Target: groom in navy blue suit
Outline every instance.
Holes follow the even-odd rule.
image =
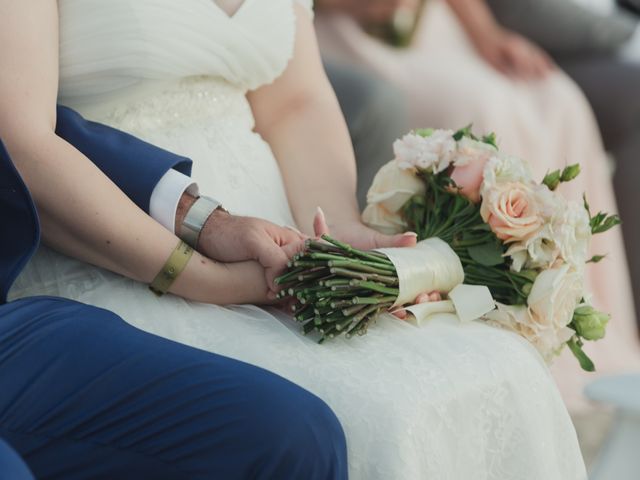
[[[257,367],[175,343],[137,330],[109,311],[58,298],[37,296],[6,303],[7,291],[40,242],[38,216],[30,195],[0,142],[0,220],[3,226],[0,238],[0,480],[47,479],[342,479],[347,477],[346,448],[343,432],[333,413],[320,399],[286,380]],[[158,181],[171,167],[189,175],[192,162],[104,126],[88,122],[69,109],[59,107],[57,133],[81,151],[118,185],[131,199],[148,212],[150,195]]]

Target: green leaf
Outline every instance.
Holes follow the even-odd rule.
[[[595,255],[590,259],[585,263],[598,263],[604,259],[608,255]]]
[[[583,193],[583,201],[585,210],[588,212],[590,219],[591,217],[591,213],[589,204],[587,200],[586,193]]]
[[[542,183],[547,186],[550,190],[554,190],[558,187],[561,182],[561,174],[560,170],[556,170],[546,174],[544,178]]]
[[[483,244],[469,247],[468,252],[471,259],[484,266],[490,267],[504,264],[505,260],[502,249],[500,244],[494,241]]]
[[[498,150],[497,139],[496,134],[493,132],[491,133],[482,137],[482,142],[488,144],[492,146]]]
[[[622,223],[620,217],[617,215],[608,215],[605,213],[601,212],[596,215],[592,217],[590,222],[591,224],[592,233],[595,234],[603,233],[621,224]]]
[[[569,182],[576,178],[580,174],[581,170],[579,164],[575,164],[568,166],[562,171],[561,178],[561,182]]]
[[[572,337],[567,344],[569,348],[577,359],[582,369],[589,372],[595,372],[595,366],[593,362],[586,354],[582,349],[581,342],[577,337]]]
[[[472,129],[472,124],[470,124],[465,127],[460,129],[456,132],[454,133],[453,138],[457,141],[461,140],[463,137],[467,137],[472,139],[474,140],[478,140],[478,138],[473,134]]]
[[[435,129],[429,128],[425,128],[427,129],[416,129],[414,132],[415,134],[425,138],[430,136],[433,134],[434,130]]]

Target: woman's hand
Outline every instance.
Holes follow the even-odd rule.
[[[385,235],[370,228],[358,221],[346,221],[335,223],[328,223],[322,210],[318,208],[314,221],[314,232],[317,237],[328,234],[359,249],[366,250],[377,248],[400,247],[411,247],[416,245],[417,239],[417,235],[412,232],[407,232],[403,234],[393,235]]]
[[[537,79],[545,77],[548,73],[554,69],[554,62],[545,51],[527,39],[520,35],[505,29],[498,27],[491,32],[478,36],[472,37],[473,42],[480,55],[497,70],[506,75],[526,79]]]

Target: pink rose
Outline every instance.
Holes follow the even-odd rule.
[[[541,193],[537,191],[537,186],[516,182],[506,182],[495,185],[492,189],[485,190],[481,208],[482,219],[491,226],[493,232],[502,240],[508,243],[522,241],[537,233],[544,226],[544,215],[545,205]]]
[[[489,158],[479,159],[461,166],[454,167],[451,176],[452,179],[460,190],[460,194],[464,196],[474,203],[479,203],[481,199],[480,190],[483,180],[483,174],[484,168]]]

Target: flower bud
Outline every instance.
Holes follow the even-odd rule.
[[[576,164],[568,166],[563,170],[560,180],[562,182],[567,182],[571,181],[577,177],[580,173],[580,166],[579,164]]]
[[[598,340],[604,337],[606,326],[610,318],[610,315],[598,311],[592,307],[587,305],[584,305],[577,308],[574,312],[573,321],[573,325],[579,335],[587,340]]]
[[[543,184],[547,186],[552,191],[556,189],[559,185],[561,181],[561,173],[559,169],[555,171],[551,172],[546,175],[543,180]]]

